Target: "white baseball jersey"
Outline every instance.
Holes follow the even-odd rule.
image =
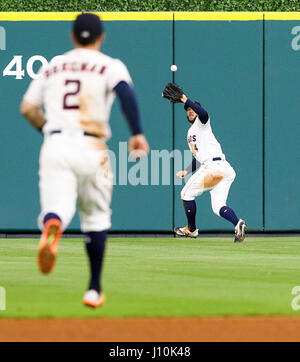
[[[47,122],[43,128],[45,136],[40,155],[39,184],[40,192],[41,212],[39,218],[39,225],[42,230],[44,216],[49,213],[56,213],[62,219],[62,228],[66,229],[72,219],[77,206],[79,211],[82,231],[86,232],[107,230],[111,225],[111,212],[110,207],[113,181],[107,149],[105,142],[111,135],[109,123],[110,110],[115,97],[114,87],[121,81],[132,82],[126,66],[119,60],[112,58],[97,51],[78,48],[53,59],[47,67],[41,69],[37,79],[33,80],[23,99],[37,107],[44,107]],[[98,137],[90,136],[92,134]]]
[[[215,214],[219,216],[219,212],[221,207],[225,206],[231,185],[234,180],[236,175],[234,170],[229,163],[225,160],[225,156],[219,143],[214,136],[209,119],[206,124],[201,123],[200,119],[197,117],[192,125],[189,129],[187,136],[187,140],[190,148],[195,158],[201,163],[201,167],[189,179],[181,192],[181,200],[190,201],[201,195],[204,191],[210,191],[212,208]],[[213,159],[218,157],[222,159],[213,161]]]
[[[54,130],[72,131],[81,130],[92,133],[98,134],[101,138],[108,139],[111,134],[110,128],[108,122],[112,105],[115,97],[113,89],[120,81],[133,82],[126,67],[120,60],[112,58],[98,51],[77,48],[53,59],[48,66],[41,69],[37,79],[33,80],[29,88],[24,97],[25,100],[34,105],[39,107],[44,105],[47,122],[43,129],[43,133],[47,134]]]
[[[206,161],[213,158],[220,157],[225,159],[225,155],[223,154],[222,149],[219,143],[213,134],[209,118],[206,124],[201,123],[200,119],[197,117],[194,122],[192,126],[189,128],[187,136],[187,141],[191,151],[196,159],[202,164]]]

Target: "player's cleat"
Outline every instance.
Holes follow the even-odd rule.
[[[240,219],[238,223],[235,228],[235,237],[234,242],[243,242],[245,238],[245,236],[246,224],[244,220]]]
[[[56,261],[57,247],[58,242],[62,234],[61,221],[57,219],[50,219],[45,223],[40,242],[39,246],[38,257],[38,264],[39,268],[43,274],[49,274],[53,270]]]
[[[187,225],[186,227],[178,228],[180,227],[174,228],[174,231],[176,235],[188,237],[195,238],[199,235],[198,229],[192,232],[189,229]]]
[[[101,292],[100,294],[95,290],[89,290],[85,292],[83,300],[84,305],[94,308],[99,307],[104,305],[105,301],[105,297],[104,293]]]

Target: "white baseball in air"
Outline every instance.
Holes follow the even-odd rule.
[[[177,69],[177,65],[173,65],[175,64],[171,65],[170,69],[171,69],[172,72],[176,72],[178,68]]]

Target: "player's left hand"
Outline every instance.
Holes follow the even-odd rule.
[[[128,152],[129,151],[131,157],[135,160],[148,155],[150,149],[147,141],[144,135],[142,134],[132,136],[129,140]]]
[[[177,84],[173,83],[168,83],[165,87],[162,93],[162,96],[167,99],[171,101],[173,103],[177,103],[182,102],[181,98],[183,94],[183,90]]]

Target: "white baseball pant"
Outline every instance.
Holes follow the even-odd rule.
[[[39,227],[43,230],[43,222],[44,216],[48,213],[55,213],[61,218],[63,231],[65,230],[71,221],[75,213],[77,202],[79,212],[82,232],[101,231],[109,229],[111,225],[111,211],[110,206],[112,194],[113,176],[111,172],[107,149],[104,142],[97,138],[80,134],[71,135],[61,133],[46,136],[41,149],[40,158],[39,182],[41,211],[38,220]]]
[[[236,174],[234,170],[226,160],[214,161],[210,160],[201,165],[198,171],[191,176],[184,187],[181,192],[181,199],[187,201],[193,200],[204,192],[206,191],[210,191],[211,199],[211,203],[213,211],[216,215],[220,216],[219,212],[222,207],[226,205],[228,195],[230,187],[235,178]]]

